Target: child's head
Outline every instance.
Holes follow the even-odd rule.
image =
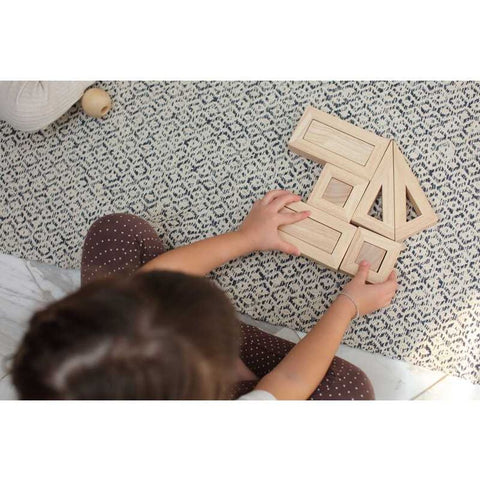
[[[34,315],[27,332],[13,360],[12,377],[20,398],[25,399],[210,399],[225,398],[232,382],[239,349],[240,337],[239,328],[232,305],[224,293],[207,279],[171,272],[150,272],[136,275],[130,278],[118,278],[94,282]]]

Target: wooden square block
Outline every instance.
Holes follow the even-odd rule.
[[[341,169],[328,163],[323,169],[319,178],[307,202],[308,204],[320,209],[331,215],[335,216],[346,222],[350,221],[368,185],[368,180]]]
[[[369,261],[371,265],[367,279],[371,283],[379,283],[385,281],[392,270],[399,255],[403,248],[402,244],[398,243],[366,229],[359,227],[358,228],[341,264],[340,270],[351,275],[356,275],[358,268],[358,264],[363,260]]]
[[[358,265],[363,259],[369,262],[371,266],[370,269],[373,271],[378,272],[386,253],[386,250],[365,241],[361,247],[358,255],[355,261]]]
[[[372,177],[390,141],[331,115],[309,106],[305,111],[298,124],[288,144],[292,151],[311,160],[321,163],[329,163],[369,180]]]
[[[355,234],[356,227],[314,207],[303,202],[296,202],[287,205],[286,210],[295,211],[303,211],[307,210],[311,211],[310,217],[294,224],[281,226],[279,230],[280,237],[298,247],[303,255],[323,264],[328,267],[334,269],[338,269],[347,249]]]
[[[353,187],[335,178],[331,178],[328,184],[322,197],[321,198],[332,204],[336,205],[343,208],[351,193]]]

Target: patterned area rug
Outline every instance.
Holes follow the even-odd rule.
[[[466,82],[106,82],[98,84],[110,92],[115,106],[104,120],[87,119],[77,106],[41,133],[29,134],[17,132],[5,124],[0,124],[1,183],[0,198],[0,242],[2,252],[68,267],[79,267],[82,242],[90,224],[101,215],[124,210],[141,216],[153,224],[169,248],[236,228],[249,210],[254,200],[273,188],[286,188],[307,197],[322,167],[287,151],[287,142],[305,107],[310,104],[399,143],[439,216],[439,225],[407,240],[407,248],[397,262],[401,287],[391,307],[353,322],[344,339],[345,344],[460,376],[480,384],[480,295],[479,291],[480,171],[480,83]],[[212,273],[213,278],[226,290],[240,311],[271,323],[308,331],[348,278],[303,258],[291,258],[279,253],[259,253],[234,261]]]

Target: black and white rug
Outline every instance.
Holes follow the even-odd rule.
[[[98,85],[107,90],[113,98],[114,108],[103,121],[86,117],[76,106],[43,132],[32,134],[21,133],[0,122],[0,248],[3,253],[78,269],[83,239],[90,224],[101,215],[124,210],[141,216],[153,224],[169,248],[236,228],[249,210],[254,200],[273,188],[286,188],[307,197],[322,167],[287,151],[287,142],[305,107],[310,104],[383,136],[397,140],[439,216],[440,224],[407,240],[407,248],[397,262],[401,287],[391,307],[354,322],[344,338],[345,344],[460,376],[480,384],[480,265],[479,254],[480,208],[480,83],[472,82],[103,82]],[[348,278],[302,258],[291,258],[279,253],[256,253],[219,268],[212,276],[232,298],[238,310],[260,320],[308,331]]]

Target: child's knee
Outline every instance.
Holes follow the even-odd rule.
[[[334,357],[333,361],[327,374],[327,383],[330,383],[332,389],[339,392],[343,399],[366,400],[374,400],[375,396],[373,386],[365,372],[355,365],[339,357]]]
[[[114,213],[112,214],[108,214],[101,217],[94,221],[94,222],[88,230],[87,237],[101,233],[111,232],[112,236],[117,237],[123,233],[128,234],[136,233],[141,222],[146,222],[142,219],[132,214],[126,213]]]
[[[355,365],[345,361],[343,362],[348,365],[349,371],[349,382],[353,380],[353,383],[355,386],[351,391],[355,390],[355,395],[357,399],[362,400],[375,400],[374,389],[372,384],[365,372]]]
[[[354,367],[357,373],[360,382],[360,386],[359,395],[362,400],[375,400],[374,388],[368,376],[358,367]]]

